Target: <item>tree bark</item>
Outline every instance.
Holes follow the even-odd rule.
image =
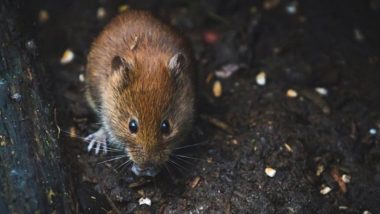
[[[60,149],[57,144],[56,134],[53,127],[51,110],[41,95],[40,81],[45,72],[37,61],[35,44],[27,39],[22,32],[23,27],[20,23],[21,17],[20,4],[13,0],[2,0],[0,4],[0,121],[0,213],[69,213],[73,212],[72,194],[66,189],[65,180],[65,173],[61,164]]]

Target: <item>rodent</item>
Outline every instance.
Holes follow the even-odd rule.
[[[102,146],[107,152],[107,143],[122,147],[133,163],[132,170],[136,175],[149,176],[155,176],[163,165],[169,160],[173,150],[182,143],[191,130],[194,118],[194,105],[195,99],[193,59],[191,50],[186,39],[171,26],[160,20],[148,12],[129,10],[117,16],[110,22],[93,42],[87,59],[86,74],[86,97],[90,106],[97,114],[101,122],[101,128],[96,132],[85,139],[89,143],[88,150],[95,148],[97,154]]]

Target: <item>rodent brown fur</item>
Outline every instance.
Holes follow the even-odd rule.
[[[100,34],[93,43],[89,54],[86,72],[87,98],[91,107],[96,111],[101,121],[103,130],[106,134],[108,142],[123,146],[130,159],[141,168],[152,165],[157,166],[163,165],[170,157],[172,150],[181,143],[188,134],[192,126],[194,114],[194,86],[193,61],[190,49],[184,37],[171,27],[147,12],[139,11],[128,11],[119,15],[110,22]],[[169,120],[170,130],[169,134],[163,134],[160,129],[160,124],[165,120]],[[136,134],[132,133],[129,129],[129,123],[133,119],[137,119],[139,128]]]

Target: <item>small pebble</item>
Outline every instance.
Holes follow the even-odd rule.
[[[295,14],[297,11],[297,2],[292,2],[288,4],[286,8],[287,13],[291,15]]]
[[[320,87],[316,87],[315,90],[317,93],[323,96],[329,95],[328,94],[328,92],[326,88]]]
[[[265,171],[266,175],[270,177],[274,177],[276,173],[276,170],[272,168],[268,167],[265,169]]]
[[[288,89],[286,95],[288,96],[286,97],[294,98],[298,96],[298,94],[295,90],[291,89]]]
[[[261,86],[264,86],[266,83],[266,73],[263,71],[259,72],[256,76],[256,83]]]
[[[106,14],[106,12],[105,8],[101,7],[100,6],[97,10],[97,17],[99,20],[105,18]]]
[[[44,23],[48,21],[49,19],[49,13],[45,10],[40,10],[39,12],[38,19],[40,23]]]
[[[151,206],[151,200],[149,198],[145,198],[143,197],[139,199],[139,205],[145,205],[143,204],[150,206]]]
[[[351,176],[344,174],[343,174],[341,178],[344,183],[349,183],[351,180]]]
[[[71,62],[74,58],[74,54],[72,50],[68,49],[66,49],[63,54],[60,60],[60,63],[63,64],[67,64]]]
[[[125,4],[124,5],[120,5],[118,9],[119,13],[123,12],[129,9],[129,6]]]
[[[330,187],[326,186],[324,187],[320,190],[320,192],[323,196],[324,195],[328,194],[332,189]]]
[[[22,97],[21,94],[17,93],[14,93],[11,97],[14,101],[19,102],[20,102]]]
[[[317,168],[316,175],[319,176],[324,172],[324,166],[320,164],[320,165],[317,166]]]
[[[213,89],[213,93],[215,97],[220,97],[222,94],[222,86],[221,82],[217,80],[217,81],[214,82]]]
[[[84,74],[80,74],[79,76],[79,80],[80,82],[84,82],[85,80]]]
[[[354,31],[354,35],[356,40],[360,42],[364,40],[364,36],[360,30],[361,29],[355,28]]]
[[[369,129],[370,136],[371,135],[376,135],[377,134],[377,130],[374,128],[373,128]]]

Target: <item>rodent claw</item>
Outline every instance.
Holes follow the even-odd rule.
[[[94,147],[95,149],[95,154],[98,155],[100,150],[103,149],[103,153],[105,154],[107,153],[107,149],[106,136],[103,130],[104,129],[99,129],[98,131],[92,134],[91,134],[85,138],[85,141],[90,143],[89,144],[86,151],[90,152]],[[96,143],[96,147],[95,145]]]

